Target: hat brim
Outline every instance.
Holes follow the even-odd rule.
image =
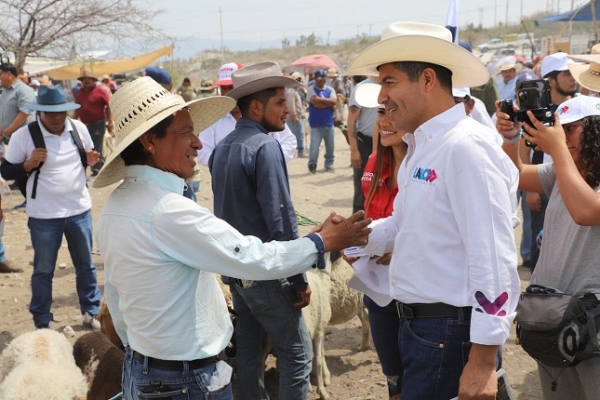
[[[96,83],[98,80],[98,78],[97,77],[89,76],[81,76],[76,79],[80,81],[81,81],[86,78],[89,78],[95,81]]]
[[[126,172],[126,167],[121,154],[125,149],[151,128],[166,118],[182,108],[189,107],[189,112],[193,122],[195,132],[201,132],[216,122],[234,108],[235,102],[230,98],[223,96],[215,96],[210,98],[196,99],[186,103],[180,103],[167,108],[148,119],[130,132],[115,148],[96,177],[93,183],[93,188],[100,188],[108,186],[125,178]]]
[[[440,38],[420,35],[405,35],[382,40],[370,46],[359,54],[346,71],[344,75],[362,75],[379,76],[378,67],[384,64],[398,62],[426,62],[442,66],[452,71],[452,82],[454,87],[470,87],[484,85],[489,79],[489,73],[483,63],[474,55],[458,45]]]
[[[221,80],[216,82],[213,86],[213,87],[226,86],[233,86],[233,83],[231,79],[227,79],[229,80]]]
[[[268,76],[270,77],[259,78],[232,90],[226,95],[236,100],[257,92],[267,89],[281,87],[298,87],[302,85],[292,78],[281,76]]]
[[[356,103],[365,108],[378,108],[383,106],[378,102],[378,97],[381,89],[381,85],[377,83],[362,83],[357,86],[354,94]]]
[[[26,109],[34,111],[49,112],[63,112],[75,110],[80,108],[80,105],[75,103],[65,103],[63,104],[53,105],[35,104],[31,104],[23,107]]]
[[[590,72],[590,64],[569,64],[569,70],[576,81],[582,86],[590,90],[596,91],[600,91],[600,76],[597,75]]]

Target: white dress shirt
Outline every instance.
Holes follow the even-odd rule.
[[[222,118],[199,134],[200,141],[202,142],[203,148],[198,151],[198,162],[204,166],[208,166],[209,158],[217,144],[231,132],[234,130],[237,121],[230,112]],[[297,146],[297,139],[286,124],[283,131],[268,133],[279,142],[282,148],[286,162],[289,162],[294,156]]]
[[[266,280],[283,278],[306,271],[317,261],[318,252],[314,242],[307,237],[291,241],[263,243],[256,237],[242,235],[223,220],[216,218],[209,210],[182,196],[184,181],[173,174],[147,166],[128,166],[126,179],[110,194],[98,222],[97,239],[105,264],[105,296],[116,330],[124,344],[143,355],[166,360],[192,360],[216,355],[229,343],[233,330],[222,292],[215,278],[215,273],[250,280]]]
[[[414,134],[404,135],[409,148],[398,174],[399,192],[395,199],[393,215],[374,227],[365,250],[368,254],[381,255],[394,250],[390,268],[390,295],[403,303],[431,303],[440,302],[459,307],[473,306],[471,322],[471,342],[480,344],[502,345],[508,337],[520,291],[520,283],[517,271],[517,254],[512,226],[516,218],[516,196],[518,172],[511,161],[493,141],[489,129],[465,115],[463,104],[459,104],[421,125]],[[503,292],[509,297],[495,312],[489,314],[489,307]]]

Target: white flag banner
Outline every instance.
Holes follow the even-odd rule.
[[[458,20],[459,0],[450,0],[447,14],[446,27],[448,29],[452,32],[453,42],[458,44],[459,40],[458,27]]]

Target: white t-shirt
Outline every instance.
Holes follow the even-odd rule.
[[[47,131],[39,119],[38,120],[48,153],[47,159],[40,170],[37,185],[36,199],[31,198],[35,173],[30,175],[27,184],[27,201],[26,212],[29,217],[44,219],[65,218],[81,214],[91,209],[91,199],[86,184],[85,171],[82,164],[78,148],[71,135],[71,122],[75,125],[85,149],[88,150],[93,149],[93,143],[85,125],[78,120],[66,120],[65,129],[61,135],[55,135]],[[15,131],[12,136],[5,157],[8,162],[15,164],[24,162],[30,158],[35,148],[28,126],[26,125]]]

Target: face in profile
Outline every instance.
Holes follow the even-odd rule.
[[[262,118],[260,122],[263,127],[269,132],[277,132],[285,129],[285,124],[289,111],[285,97],[285,88],[277,88],[277,93],[269,99],[268,103],[263,106]]]
[[[193,177],[196,161],[197,151],[201,149],[202,145],[195,132],[192,119],[187,107],[175,113],[173,121],[167,128],[165,138],[153,138],[154,153],[151,153],[151,165],[166,172],[170,172],[183,179],[187,179]]]

